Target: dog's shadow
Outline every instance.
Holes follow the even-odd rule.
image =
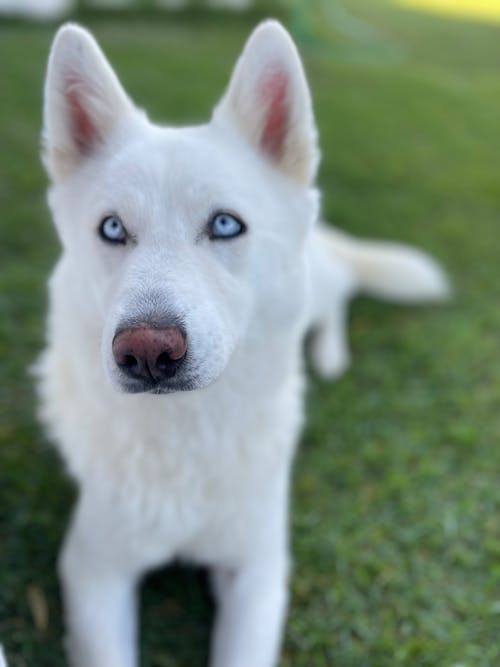
[[[174,564],[160,569],[148,575],[141,591],[141,667],[191,667],[208,663],[209,640],[214,607],[210,589],[207,570],[200,568],[195,568]]]

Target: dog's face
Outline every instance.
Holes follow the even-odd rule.
[[[301,65],[291,39],[279,25],[269,21],[255,30],[236,66],[230,85],[208,125],[178,129],[154,127],[130,101],[91,35],[76,26],[64,26],[56,36],[49,63],[46,87],[44,142],[44,160],[52,180],[49,200],[74,280],[75,307],[100,331],[103,364],[112,383],[122,391],[159,393],[200,388],[218,379],[243,340],[278,337],[298,323],[304,293],[303,252],[306,235],[317,213],[317,196],[311,185],[318,157],[310,99]]]

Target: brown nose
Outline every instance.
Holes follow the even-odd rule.
[[[161,380],[173,377],[185,356],[187,349],[186,337],[178,327],[172,326],[160,328],[155,328],[145,325],[122,330],[116,335],[112,344],[113,356],[118,366],[129,376],[136,379]]]

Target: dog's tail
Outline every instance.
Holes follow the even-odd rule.
[[[7,667],[7,661],[6,661],[2,646],[0,643],[0,667]]]
[[[320,230],[323,245],[333,258],[345,262],[353,273],[357,291],[381,299],[398,303],[421,303],[445,300],[450,294],[450,286],[445,272],[433,258],[420,249],[401,243],[356,239],[336,229],[323,226]]]
[[[421,303],[443,301],[451,294],[450,286],[444,271],[434,259],[419,249],[400,243],[356,239],[330,226],[320,225],[314,239],[311,265],[313,289],[311,324],[314,333],[311,350],[313,364],[320,375],[330,378],[338,377],[349,364],[346,318],[348,302],[357,292],[395,303]]]

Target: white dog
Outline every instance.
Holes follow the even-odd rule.
[[[237,63],[229,87],[206,126],[173,129],[155,126],[133,105],[92,37],[84,29],[68,24],[57,33],[50,57],[45,92],[44,159],[52,184],[48,198],[64,251],[51,279],[48,344],[38,366],[43,419],[81,490],[60,562],[71,664],[80,667],[135,667],[138,663],[136,592],[143,573],[174,558],[210,567],[217,608],[211,655],[211,667],[270,667],[277,663],[286,611],[289,558],[287,518],[290,470],[303,419],[302,340],[308,328],[317,332],[312,354],[318,370],[329,376],[340,372],[347,362],[343,319],[347,300],[358,288],[394,300],[438,299],[446,293],[446,280],[437,265],[421,252],[401,246],[360,242],[316,224],[319,198],[313,184],[319,156],[310,97],[299,55],[285,29],[271,20],[256,28]]]

